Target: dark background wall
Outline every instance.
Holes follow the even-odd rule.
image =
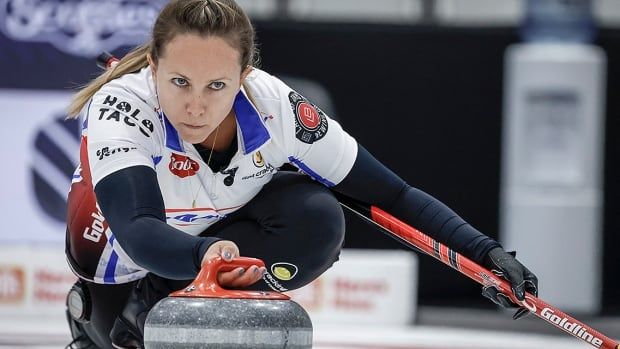
[[[315,80],[327,88],[333,99],[336,115],[347,130],[387,165],[409,182],[442,200],[480,230],[497,239],[502,108],[503,56],[507,46],[519,40],[514,29],[472,29],[378,25],[308,24],[269,21],[256,23],[262,55],[262,68],[276,75],[285,74]],[[620,314],[620,304],[615,291],[619,288],[620,260],[614,247],[620,243],[620,224],[616,218],[620,207],[620,169],[616,160],[620,155],[620,143],[616,136],[620,128],[618,94],[620,87],[620,31],[602,30],[597,43],[608,53],[609,63],[607,96],[604,245],[604,304],[606,313]],[[0,88],[55,89],[67,90],[87,81],[98,72],[92,60],[66,55],[48,44],[18,43],[7,39],[0,35]],[[421,256],[420,303],[425,304],[488,304],[479,296],[479,286],[432,259]],[[365,248],[402,248],[398,244],[350,215],[346,247]],[[560,242],[551,248],[562,248]]]
[[[378,25],[289,24],[268,22],[257,25],[262,50],[263,68],[275,74],[294,74],[318,81],[326,86],[334,99],[337,116],[345,128],[376,156],[411,184],[428,192],[442,200],[480,230],[497,239],[498,227],[504,49],[519,40],[515,29],[428,28]],[[606,159],[605,180],[605,250],[600,252],[604,255],[604,303],[606,313],[619,313],[620,304],[616,296],[620,269],[620,259],[613,248],[620,242],[620,226],[616,219],[620,204],[619,169],[616,160],[620,154],[617,134],[619,130],[617,91],[620,87],[618,79],[618,64],[620,57],[619,32],[602,30],[598,41],[609,57]],[[484,304],[477,285],[429,257],[421,257],[420,301],[424,304]],[[384,236],[352,216],[348,216],[347,247],[400,248],[399,244]],[[551,248],[562,248],[560,242]]]

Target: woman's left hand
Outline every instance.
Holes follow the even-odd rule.
[[[496,247],[489,252],[484,261],[484,266],[495,274],[502,277],[510,282],[513,294],[518,300],[523,301],[525,298],[525,291],[535,296],[538,296],[538,278],[515,258],[516,252],[509,253],[505,251],[500,247]],[[482,291],[482,295],[499,305],[508,308],[519,308],[512,318],[516,320],[529,314],[527,308],[512,302],[509,297],[492,286],[485,286]]]
[[[220,272],[218,275],[218,282],[221,286],[229,288],[241,288],[249,286],[260,280],[267,269],[253,265],[246,269],[240,267],[227,272]],[[203,258],[203,265],[206,260],[218,257],[222,258],[226,261],[230,261],[240,255],[238,247],[234,242],[226,240],[222,240],[212,244],[208,249]]]

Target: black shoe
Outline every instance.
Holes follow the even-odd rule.
[[[161,278],[149,273],[146,277],[138,281],[131,293],[125,305],[121,314],[117,318],[110,333],[110,337],[112,344],[115,348],[125,349],[144,348],[143,339],[145,321],[149,311],[158,301],[166,297],[172,291],[177,288],[171,288],[166,279]]]
[[[87,334],[85,332],[82,327],[82,324],[73,319],[68,310],[66,310],[66,314],[71,334],[73,341],[66,346],[65,349],[96,349],[97,347]]]
[[[112,347],[120,349],[138,349],[143,348],[143,335],[139,332],[139,328],[132,325],[125,320],[123,316],[119,316],[116,320],[110,333],[110,338],[112,342]]]

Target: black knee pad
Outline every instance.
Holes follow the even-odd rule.
[[[67,311],[71,318],[80,323],[88,323],[90,320],[91,309],[92,305],[88,288],[82,280],[78,280],[71,288],[67,295],[66,301]]]
[[[66,348],[80,349],[97,348],[97,347],[88,335],[84,329],[84,325],[90,321],[91,304],[89,292],[85,284],[79,279],[71,288],[67,295],[66,304],[66,316],[72,338],[72,342],[68,344]]]

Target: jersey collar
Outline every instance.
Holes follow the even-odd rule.
[[[235,98],[233,105],[236,115],[237,123],[241,136],[239,139],[244,155],[254,152],[258,149],[270,139],[270,135],[267,129],[263,123],[260,115],[242,89]],[[177,131],[172,125],[164,114],[161,111],[166,135],[166,147],[179,152],[184,152],[183,145]]]
[[[242,137],[240,138],[241,144],[241,148],[246,155],[255,151],[268,141],[270,139],[270,135],[267,129],[263,123],[260,115],[248,98],[242,88],[242,90],[236,96],[233,107],[236,113],[237,125]]]

